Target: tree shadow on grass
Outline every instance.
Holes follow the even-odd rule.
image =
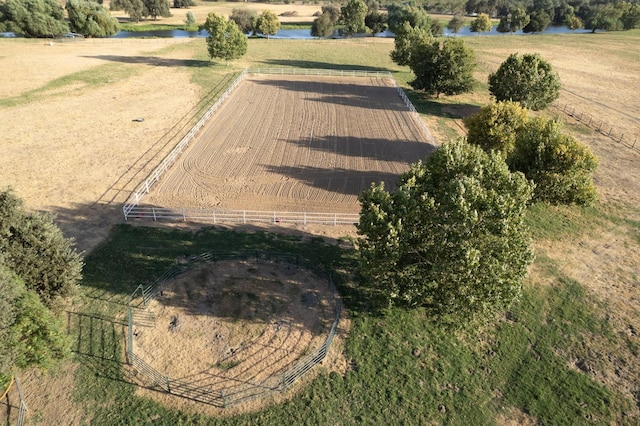
[[[480,111],[481,107],[473,104],[453,102],[449,99],[445,97],[438,99],[416,90],[405,88],[403,89],[419,114],[428,115],[452,119],[463,119]]]
[[[91,56],[82,56],[86,58],[98,59],[115,62],[118,62],[132,64],[142,64],[165,67],[207,67],[213,65],[211,61],[204,60],[188,59],[167,58],[155,56],[134,56],[112,55],[95,55]]]

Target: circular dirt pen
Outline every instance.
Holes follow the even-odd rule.
[[[172,279],[159,284],[155,298],[146,306],[147,319],[156,319],[147,323],[133,320],[133,345],[135,356],[166,377],[170,393],[179,386],[182,390],[177,394],[212,404],[225,406],[231,403],[262,395],[271,390],[279,389],[285,373],[303,357],[323,345],[336,318],[335,296],[327,278],[293,264],[274,262],[262,259],[240,259],[201,263]]]

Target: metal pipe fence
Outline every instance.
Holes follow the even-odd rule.
[[[216,102],[203,116],[164,159],[132,193],[123,207],[123,212],[125,220],[132,218],[158,221],[159,220],[186,221],[190,220],[217,223],[240,223],[259,222],[276,224],[281,223],[305,224],[309,223],[328,224],[353,224],[358,222],[360,216],[349,213],[316,213],[294,212],[274,212],[239,210],[230,210],[218,211],[209,209],[185,208],[169,208],[147,207],[139,205],[143,198],[175,162],[204,125],[211,117],[223,102],[248,74],[303,75],[390,78],[397,90],[398,94],[421,127],[429,143],[437,145],[437,142],[405,93],[397,84],[391,73],[384,71],[317,69],[283,68],[266,68],[245,69]]]
[[[148,286],[139,285],[130,295],[128,306],[128,320],[127,353],[128,363],[149,380],[152,386],[167,393],[224,408],[254,399],[262,398],[271,394],[285,392],[298,380],[323,361],[327,356],[338,327],[343,304],[337,294],[332,277],[321,267],[299,256],[287,253],[267,252],[255,250],[237,252],[209,252],[189,258],[186,263],[177,263],[166,271],[162,276]],[[134,326],[152,326],[154,325],[137,322],[136,312],[144,309],[152,299],[156,297],[162,284],[199,264],[227,260],[238,260],[251,258],[284,263],[309,270],[321,276],[325,275],[334,299],[335,317],[326,338],[321,345],[296,361],[294,365],[278,375],[273,374],[262,381],[238,380],[222,389],[199,385],[195,382],[174,379],[158,371],[135,353],[133,335]]]
[[[138,219],[160,221],[181,221],[185,222],[194,221],[216,224],[229,223],[239,223],[243,224],[254,223],[289,224],[300,224],[351,225],[359,222],[359,213],[344,213],[290,212],[268,211],[238,210],[222,210],[198,208],[163,208],[131,205],[128,209],[125,220]]]
[[[573,106],[566,104],[562,105],[561,103],[556,101],[552,105],[564,114],[568,115],[581,123],[618,143],[621,143],[630,148],[640,151],[640,145],[636,136],[630,136],[599,119],[594,118],[590,115],[578,110]]]

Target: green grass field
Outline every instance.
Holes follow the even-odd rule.
[[[567,273],[553,244],[576,245],[583,237],[615,229],[616,235],[630,235],[629,249],[637,253],[640,242],[640,210],[635,206],[601,203],[592,208],[532,206],[527,218],[536,246],[536,259],[521,299],[502,318],[479,329],[445,330],[432,323],[421,310],[390,309],[383,312],[370,310],[365,293],[350,276],[357,266],[353,251],[311,235],[294,236],[259,232],[236,232],[212,227],[192,232],[166,228],[117,225],[104,243],[87,255],[81,291],[73,313],[69,313],[69,329],[78,366],[72,400],[84,410],[86,423],[101,425],[140,424],[339,425],[440,424],[474,425],[495,424],[637,424],[640,420],[640,388],[628,389],[617,381],[615,375],[626,375],[631,382],[640,374],[638,336],[623,333],[610,317],[616,306]],[[320,370],[319,376],[288,400],[251,413],[210,417],[192,409],[180,411],[135,394],[136,388],[124,365],[122,324],[128,295],[140,283],[149,283],[166,271],[178,257],[219,249],[231,250],[249,248],[284,251],[306,256],[334,273],[352,320],[344,351],[351,368],[343,375]],[[246,66],[363,69],[391,71],[401,86],[412,78],[407,69],[393,64],[388,56],[393,43],[354,39],[305,41],[250,40],[248,54],[236,63],[201,66],[207,58],[203,40],[165,48],[165,54],[181,50],[192,53],[192,80],[202,86],[203,98],[214,86]],[[440,133],[454,135],[460,112],[489,101],[483,84],[475,94],[435,101],[408,90],[421,114],[441,126]],[[507,50],[529,49],[529,39],[478,37],[469,42],[486,64]],[[575,44],[577,49],[591,47],[594,39],[567,36],[538,40],[537,49],[554,49],[554,43]],[[608,43],[638,45],[640,32],[603,38]],[[624,318],[638,325],[638,312],[628,312]],[[637,275],[630,280],[637,290],[639,284]]]

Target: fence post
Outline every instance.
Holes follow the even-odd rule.
[[[225,391],[223,388],[221,391],[221,395],[223,404],[223,408],[226,408],[227,404],[226,403],[226,398]]]
[[[155,209],[156,208],[152,207],[153,217],[154,217],[154,221],[157,221]]]
[[[167,392],[170,393],[171,393],[170,381],[168,376],[165,376],[166,384],[167,388]]]

